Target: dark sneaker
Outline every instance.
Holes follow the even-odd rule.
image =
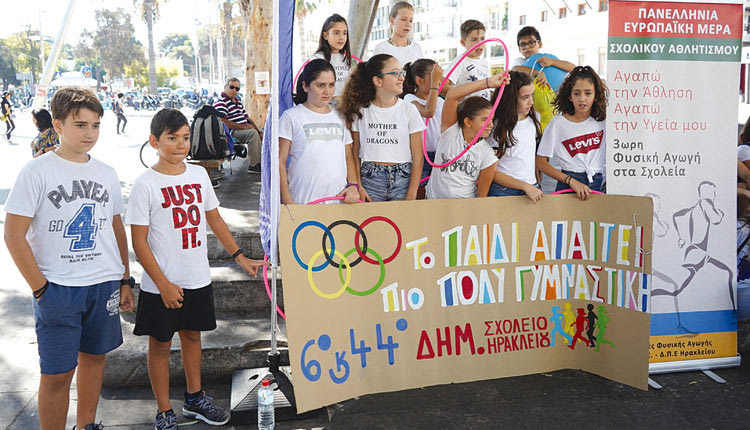
[[[211,183],[213,188],[215,189],[219,187],[220,185],[219,181],[215,179],[211,179]]]
[[[105,428],[104,427],[101,422],[97,424],[94,424],[94,423],[86,425],[85,429],[82,430],[102,430]],[[76,426],[74,424],[73,429],[74,430],[76,430]]]
[[[199,419],[211,425],[223,425],[230,421],[230,414],[214,403],[212,398],[206,395],[202,390],[200,396],[196,399],[190,402],[186,400],[183,406],[182,413],[185,418],[194,419]]]
[[[162,412],[157,413],[154,423],[154,430],[177,430],[178,428],[177,418],[173,410],[169,408],[169,410]]]
[[[261,171],[261,163],[259,163],[257,164],[252,166],[248,166],[248,173],[260,173]]]

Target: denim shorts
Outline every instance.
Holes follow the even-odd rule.
[[[370,162],[363,162],[361,166],[361,173],[362,185],[365,189],[373,202],[405,200],[408,189],[410,180],[412,163],[404,163],[388,165],[383,165]]]
[[[104,354],[117,348],[123,341],[119,316],[120,283],[118,279],[88,286],[63,286],[50,282],[48,287],[39,300],[33,301],[41,374],[58,374],[65,373],[75,368],[78,363],[78,353],[82,352],[94,355]]]
[[[507,187],[505,187],[493,182],[489,188],[488,197],[505,196],[525,196],[526,194],[523,190]],[[534,184],[535,187],[539,188],[539,184]]]
[[[603,173],[596,173],[593,177],[593,182],[589,182],[586,172],[574,172],[565,170],[561,170],[561,172],[586,185],[593,191],[604,192],[604,187],[603,189],[604,182]],[[562,182],[557,181],[556,191],[572,188],[570,186]]]
[[[421,179],[423,179],[431,175],[433,167],[430,163],[425,159],[423,165]],[[435,152],[427,152],[427,154],[430,160],[434,163],[435,157]],[[425,181],[420,184],[425,185],[429,181]]]

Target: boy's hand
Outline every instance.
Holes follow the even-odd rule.
[[[164,304],[167,309],[178,309],[182,307],[182,305],[184,294],[183,289],[175,284],[168,282],[163,288],[159,288],[161,297]]]
[[[555,60],[551,58],[547,57],[539,57],[537,60],[538,64],[539,64],[543,67],[556,67],[555,64]]]
[[[534,81],[538,82],[542,87],[549,86],[549,84],[544,73],[545,72],[539,71],[534,79]]]
[[[270,263],[263,261],[259,260],[255,260],[249,259],[242,254],[241,254],[236,257],[235,261],[249,274],[254,277],[258,276],[257,275],[258,268],[264,266],[268,265]]]
[[[131,287],[128,285],[120,285],[120,302],[119,304],[121,311],[126,312],[132,311],[134,308],[134,300]]]

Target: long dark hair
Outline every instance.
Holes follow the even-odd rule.
[[[321,59],[313,59],[306,65],[298,78],[296,89],[296,93],[293,96],[293,100],[296,105],[301,104],[306,102],[308,97],[307,93],[303,87],[303,83],[309,87],[311,83],[321,75],[321,73],[328,71],[332,73],[334,77],[334,81],[336,75],[333,66],[328,61]]]
[[[394,57],[387,54],[379,54],[372,57],[367,61],[356,64],[347,83],[342,97],[340,101],[340,111],[349,129],[355,120],[361,118],[361,109],[368,107],[376,95],[376,88],[373,82],[373,77],[383,72],[385,63]]]
[[[514,71],[510,71],[510,84],[506,85],[499,104],[495,112],[493,120],[493,138],[498,144],[497,154],[498,158],[502,157],[509,148],[515,145],[517,141],[513,133],[518,121],[518,101],[520,89],[525,86],[533,84],[530,76],[526,73]],[[541,126],[532,105],[529,116],[535,124],[536,134],[535,140],[538,147],[541,137]],[[494,105],[499,91],[499,87],[493,93],[491,100]]]
[[[326,60],[330,62],[332,53],[330,45],[324,36],[325,34],[334,24],[342,22],[347,26],[347,33],[348,31],[348,24],[345,18],[338,14],[334,14],[326,19],[322,27],[319,39],[319,44],[316,52],[321,52]],[[350,68],[352,59],[348,34],[343,50],[346,65]]]
[[[417,76],[424,79],[428,78],[436,62],[430,59],[422,58],[406,64],[403,66],[406,73],[403,85],[403,91],[400,97],[402,98],[408,94],[415,94],[418,88],[416,80]]]
[[[559,113],[571,115],[575,114],[575,108],[573,103],[570,99],[574,85],[580,79],[586,79],[593,83],[595,90],[595,95],[594,102],[592,106],[590,116],[597,121],[602,121],[606,119],[606,108],[608,101],[608,89],[594,70],[589,66],[577,66],[570,72],[564,80],[553,102],[556,109]]]
[[[51,114],[45,109],[40,109],[32,112],[32,114],[36,122],[37,129],[41,132],[45,130],[53,127]]]

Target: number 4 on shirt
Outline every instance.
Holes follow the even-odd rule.
[[[70,247],[70,251],[74,252],[94,250],[96,244],[96,235],[98,231],[98,227],[95,221],[95,205],[92,203],[86,203],[81,206],[73,218],[68,223],[65,228],[63,238],[73,238]]]

